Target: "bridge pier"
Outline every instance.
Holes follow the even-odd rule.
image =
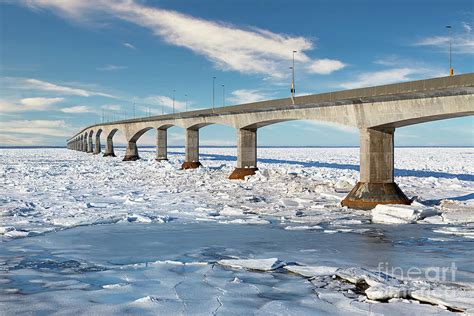
[[[100,153],[101,152],[100,137],[100,133],[97,133],[95,138],[95,142],[94,146],[95,145],[93,153],[95,155]]]
[[[157,153],[156,160],[159,161],[163,161],[168,160],[167,157],[167,129],[157,129]]]
[[[372,209],[378,204],[411,204],[411,202],[394,181],[394,128],[386,128],[382,129],[360,129],[360,180],[341,203],[344,206],[356,209]]]
[[[229,177],[229,179],[238,179],[243,180],[246,176],[250,175],[254,175],[256,170],[258,170],[257,165],[257,129],[239,129],[237,132],[237,166]]]
[[[87,152],[87,138],[84,137],[82,141],[83,145],[82,150],[83,152]]]
[[[185,161],[182,165],[182,169],[194,169],[203,165],[199,161],[199,128],[187,128],[185,132]]]
[[[135,141],[128,141],[128,142],[124,158],[123,157],[123,161],[135,161],[141,158],[139,156],[138,153],[138,149]]]
[[[91,132],[87,138],[88,140],[87,153],[93,153],[93,148],[94,148],[92,139],[92,135],[90,134],[92,134]]]
[[[113,134],[111,137],[110,134],[107,138],[107,140],[105,150],[103,157],[116,157],[115,152],[114,154],[113,138],[112,140]]]

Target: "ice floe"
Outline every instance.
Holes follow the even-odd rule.
[[[217,264],[234,268],[243,268],[252,270],[269,271],[277,269],[286,265],[277,258],[269,258],[267,259],[229,259],[219,260]]]
[[[314,266],[294,265],[288,265],[284,266],[284,268],[293,273],[301,275],[305,277],[312,277],[324,275],[333,275],[338,269],[338,267],[324,266]]]
[[[375,207],[371,212],[372,216],[372,222],[376,223],[391,224],[403,224],[414,223],[427,217],[438,215],[438,211],[433,208],[422,205],[415,202],[411,205],[384,205],[380,204]]]

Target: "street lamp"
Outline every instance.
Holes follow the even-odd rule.
[[[188,110],[188,105],[187,94],[185,94],[185,105],[186,113]]]
[[[449,70],[450,76],[452,76],[454,75],[454,71],[452,67],[452,37],[451,33],[452,27],[451,25],[447,25],[446,27],[449,31]]]
[[[225,107],[225,86],[226,85],[222,84],[223,93],[222,94],[222,99],[223,97],[222,102],[222,106]]]
[[[292,78],[291,93],[293,100],[295,96],[295,53],[298,51],[293,50],[293,60],[292,67],[289,68],[292,70]]]
[[[212,108],[214,111],[215,105],[215,81],[216,77],[214,75],[213,79],[213,83],[212,98]]]

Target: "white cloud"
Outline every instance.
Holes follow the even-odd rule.
[[[242,104],[256,102],[264,100],[268,98],[267,94],[261,92],[257,90],[245,89],[238,89],[240,90],[236,90],[232,91],[231,96],[227,99],[234,104]]]
[[[41,145],[47,143],[47,142],[44,137],[33,136],[29,135],[28,137],[24,137],[0,133],[0,145],[7,146],[24,146]]]
[[[134,50],[136,50],[136,47],[133,45],[127,42],[124,42],[123,44],[124,46]]]
[[[310,72],[320,74],[328,74],[346,67],[346,65],[340,61],[339,60],[325,59],[318,59],[311,63],[308,68]]]
[[[163,105],[168,108],[173,108],[173,99],[167,96],[157,95],[155,96],[150,96],[145,98],[144,101],[145,103],[150,104],[150,108],[154,110],[153,111],[152,113],[161,114],[161,106],[164,106]],[[186,107],[186,102],[184,101],[179,101],[175,98],[174,103],[175,110],[183,111]],[[148,110],[148,106],[144,106],[140,108],[145,112],[149,111]],[[188,108],[190,104],[188,100]],[[159,109],[155,106],[160,106]]]
[[[84,12],[88,11],[92,11],[91,5],[95,2],[92,0],[66,0],[68,1],[60,0],[21,0],[23,4],[33,9],[38,10],[44,8],[50,8],[58,10],[67,15],[75,18],[79,19]]]
[[[297,61],[305,61],[309,59],[303,52],[313,48],[312,42],[305,38],[273,33],[269,31],[260,29],[244,30],[228,24],[200,19],[173,11],[144,6],[133,1],[113,2],[107,4],[107,9],[118,18],[134,23],[149,29],[155,34],[171,44],[189,49],[206,57],[222,69],[238,71],[244,73],[253,73],[281,77],[280,69],[277,65],[281,61],[288,62],[291,58],[291,51],[296,50],[300,52],[296,56]]]
[[[43,92],[53,92],[59,94],[80,96],[84,97],[99,96],[111,98],[118,98],[114,96],[106,93],[86,89],[77,87],[62,85],[45,81],[32,78],[10,77],[0,77],[3,88],[5,88]]]
[[[466,22],[462,22],[462,25],[464,29],[467,33],[470,33],[472,30],[472,28],[470,24]]]
[[[105,104],[107,105],[103,105],[101,108],[105,110],[115,111],[119,111],[123,108],[119,105],[115,104]]]
[[[127,68],[128,67],[124,66],[113,65],[110,64],[105,66],[97,68],[98,70],[105,71],[113,71],[122,70]]]
[[[64,120],[12,120],[10,121],[3,121],[0,128],[2,133],[15,134],[27,134],[40,135],[62,137],[70,136],[72,132],[71,127],[66,124]]]
[[[63,98],[54,98],[38,97],[33,98],[24,98],[16,101],[4,100],[0,99],[0,113],[24,112],[27,111],[42,111],[51,109],[51,105],[60,102],[64,100]]]
[[[260,74],[274,78],[281,78],[287,76],[287,70],[292,58],[292,50],[299,51],[295,56],[296,63],[311,64],[311,59],[307,56],[306,52],[314,48],[313,40],[300,36],[295,36],[273,32],[257,28],[242,28],[219,21],[211,21],[194,17],[174,11],[144,5],[133,0],[124,1],[86,0],[61,1],[57,0],[22,0],[27,6],[35,8],[47,8],[56,11],[61,15],[78,19],[85,19],[95,12],[104,12],[115,17],[151,30],[154,34],[170,44],[189,49],[197,54],[204,56],[215,64],[219,69],[236,71],[247,74]],[[334,61],[329,66],[327,61],[321,63],[326,65],[312,65],[316,73],[329,73],[344,66],[341,62]],[[123,43],[123,45],[133,49],[133,45],[129,43]]]
[[[425,69],[421,68],[392,68],[392,69],[370,72],[363,73],[359,75],[351,81],[345,82],[341,84],[341,87],[348,89],[381,85],[418,79],[423,76],[426,77],[432,77],[440,75],[436,70]]]
[[[357,128],[344,125],[330,122],[318,121],[304,121],[304,123],[307,123],[313,126],[321,128],[327,127],[335,129],[343,132],[352,133],[357,133],[359,132]]]
[[[97,113],[97,110],[94,109],[88,106],[82,105],[77,105],[71,107],[63,108],[59,111],[61,111],[65,113],[75,113],[73,114],[80,113]]]
[[[86,97],[95,96],[100,96],[113,98],[113,96],[109,94],[98,92],[91,91],[83,89],[65,86],[59,85],[52,83],[35,79],[30,79],[26,78],[28,79],[24,79],[24,83],[28,86],[33,89],[44,91],[48,91],[55,92],[68,95],[74,95]]]
[[[51,98],[39,97],[35,97],[33,98],[24,98],[20,100],[20,103],[27,106],[36,107],[42,107],[51,105],[60,102],[64,100],[64,98]]]
[[[469,32],[464,34],[454,34],[452,37],[452,53],[469,54],[474,54],[474,38]],[[433,37],[428,37],[421,40],[415,43],[415,46],[429,46],[436,47],[443,50],[447,50],[448,48],[450,38],[447,36],[431,36]]]

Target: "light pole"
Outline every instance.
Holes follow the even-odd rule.
[[[223,88],[222,97],[222,106],[225,107],[225,86],[226,85],[222,84],[222,90]]]
[[[213,79],[213,83],[212,98],[212,108],[214,111],[215,105],[215,81],[216,77],[214,75]]]
[[[291,91],[292,97],[294,100],[295,94],[295,53],[298,51],[293,50],[293,60],[292,67],[289,68],[292,70],[292,80]]]
[[[175,114],[175,90],[173,90],[173,98],[172,96],[173,104],[173,114]]]
[[[188,105],[187,94],[185,94],[185,105],[186,113],[188,110]]]
[[[446,27],[449,31],[448,30],[449,34],[449,70],[450,76],[452,76],[454,75],[454,71],[452,67],[452,37],[451,33],[452,27],[451,25],[447,25]]]

